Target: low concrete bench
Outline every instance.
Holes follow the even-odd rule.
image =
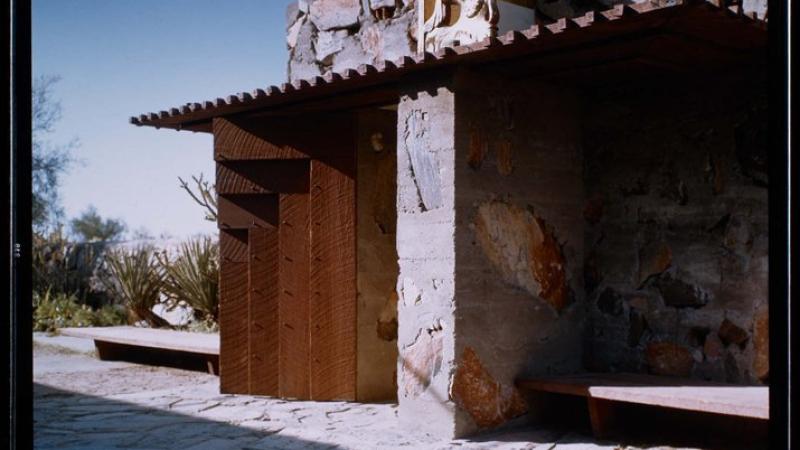
[[[212,374],[218,374],[219,346],[219,334],[199,333],[169,330],[123,326],[121,327],[72,328],[59,329],[60,334],[73,337],[93,339],[100,359],[107,360],[121,359],[147,363],[163,363],[167,365],[181,365],[197,366],[199,362]]]
[[[741,386],[713,383],[687,379],[639,374],[605,374],[589,373],[585,374],[518,380],[516,384],[524,392],[561,394],[587,397],[589,416],[593,434],[600,438],[608,436],[614,424],[615,405],[619,403],[637,404],[699,412],[741,417],[750,419],[769,420],[769,388],[760,386]]]

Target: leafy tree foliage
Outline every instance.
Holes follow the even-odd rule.
[[[76,239],[83,242],[106,242],[120,239],[126,230],[126,225],[120,220],[107,218],[103,219],[94,207],[90,206],[87,210],[82,213],[79,217],[72,219],[70,223],[72,232]]]
[[[59,204],[58,189],[60,178],[74,161],[72,152],[78,145],[77,138],[65,144],[55,144],[49,141],[48,137],[54,130],[57,123],[61,118],[61,107],[60,102],[53,98],[53,88],[60,78],[56,76],[41,76],[34,80],[32,92],[32,224],[35,232],[41,235],[46,234],[48,230],[56,229],[63,218],[63,211]]]

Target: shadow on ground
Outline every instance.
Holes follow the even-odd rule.
[[[61,390],[34,382],[34,449],[146,449],[151,450],[180,448],[186,450],[267,449],[336,449],[342,447],[278,434],[283,427],[280,423],[272,424],[266,414],[261,418],[262,424],[250,423],[246,426],[208,420],[175,411],[166,411],[142,406],[122,401]],[[176,402],[176,407],[190,407],[193,405],[181,405]]]

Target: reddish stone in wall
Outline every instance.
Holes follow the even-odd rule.
[[[470,132],[469,149],[467,160],[468,165],[473,169],[479,170],[488,152],[488,143],[483,131],[475,126]]]
[[[527,408],[523,398],[515,387],[505,387],[498,383],[493,378],[483,366],[476,353],[471,347],[466,347],[452,383],[451,394],[456,404],[468,412],[477,425],[482,428],[496,427],[513,418],[524,414]]]
[[[569,296],[565,268],[566,263],[560,246],[551,232],[547,228],[543,219],[535,217],[533,223],[529,224],[530,232],[533,239],[530,247],[531,269],[535,278],[539,283],[541,287],[539,295],[550,303],[558,312],[569,302]]]
[[[496,161],[498,173],[503,176],[509,176],[513,171],[513,151],[511,142],[507,140],[503,139],[496,143]]]
[[[741,346],[743,346],[749,337],[747,332],[745,330],[726,318],[722,322],[719,328],[718,333],[719,338],[727,345],[734,344]]]
[[[691,373],[694,364],[694,360],[689,350],[681,345],[668,342],[651,342],[646,349],[646,356],[648,364],[652,373],[659,375],[677,376],[688,377]]]
[[[490,201],[479,206],[475,222],[476,237],[484,253],[506,282],[521,288],[547,302],[557,311],[561,311],[569,302],[571,297],[567,277],[566,261],[561,246],[557,241],[553,230],[549,228],[543,219],[517,206],[498,201]],[[519,251],[527,248],[527,252]]]

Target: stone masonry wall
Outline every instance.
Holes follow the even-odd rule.
[[[748,81],[723,83],[721,78],[701,81],[697,84],[659,83],[585,98],[586,205],[584,210],[587,252],[585,278],[592,321],[588,333],[587,367],[591,370],[647,372],[745,384],[762,383],[768,379],[768,227],[766,161],[766,101],[764,77],[756,77]]]
[[[395,60],[400,57],[413,54],[416,50],[417,17],[415,7],[424,0],[296,0],[289,2],[287,9],[287,44],[289,51],[287,70],[288,80],[292,81],[322,75],[332,70],[338,71],[384,60]],[[540,0],[535,5],[535,16],[547,21],[567,17],[576,17],[592,10],[602,10],[625,1],[622,0]],[[755,12],[762,19],[767,13],[767,0],[742,0],[745,13]],[[666,5],[671,4],[676,0],[633,0],[633,3],[653,2]],[[500,25],[515,22],[507,17],[501,18]],[[510,11],[515,9],[503,7],[503,11]]]
[[[370,64],[382,60],[395,60],[402,56],[411,55],[416,49],[416,17],[414,0],[298,0],[290,3],[287,9],[287,44],[289,49],[288,76],[289,81],[322,75],[329,71],[341,71],[348,68],[355,68],[361,64]]]
[[[515,377],[574,373],[582,368],[582,331],[585,315],[582,274],[583,260],[583,171],[578,101],[574,92],[534,83],[460,73],[456,90],[456,171],[456,371],[451,383],[451,394],[458,407],[456,419],[457,435],[465,435],[480,429],[494,427],[526,412],[526,404],[513,385]]]

